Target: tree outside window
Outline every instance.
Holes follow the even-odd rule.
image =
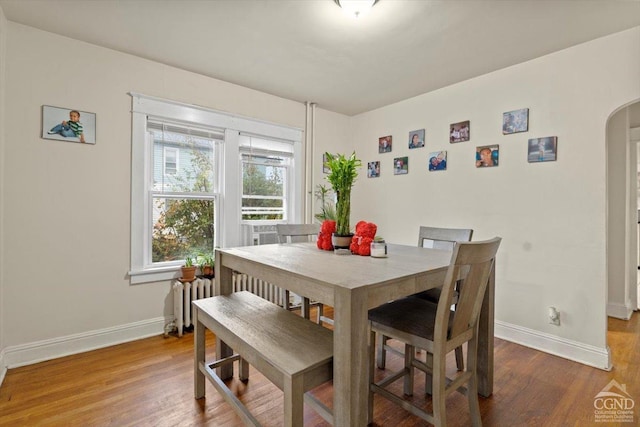
[[[257,156],[244,154],[242,164],[243,180],[242,213],[242,220],[285,220],[286,203],[285,198],[286,191],[288,159],[275,156],[261,155]]]
[[[215,199],[213,175],[213,155],[214,141],[164,130],[162,133],[154,132],[154,144],[162,145],[173,144],[180,154],[177,159],[186,159],[179,169],[180,173],[172,176],[160,176],[154,172],[153,200],[152,263],[179,260],[199,254],[212,254],[215,240]]]

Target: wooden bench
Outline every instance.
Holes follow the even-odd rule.
[[[326,421],[333,424],[333,417],[330,409],[306,392],[333,378],[333,332],[246,291],[229,294],[193,301],[195,333],[195,362],[194,371],[196,400],[205,396],[205,377],[209,379],[215,387],[238,414],[246,425],[260,426],[258,422],[223,381],[233,374],[232,362],[239,360],[239,380],[248,380],[249,372],[247,363],[255,368],[284,392],[284,426],[303,426],[303,407],[305,402],[315,409]],[[211,330],[216,336],[216,360],[212,363],[205,363],[205,328]],[[232,348],[235,354],[221,354],[220,340]]]

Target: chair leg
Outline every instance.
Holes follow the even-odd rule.
[[[469,405],[470,415],[473,427],[481,427],[482,425],[479,404],[477,386],[477,349],[478,347],[477,332],[476,330],[476,336],[469,341],[467,345],[468,346],[467,353],[467,368],[471,375],[467,385],[467,396]]]
[[[284,309],[289,310],[291,310],[290,301],[290,292],[287,290],[285,290],[283,294],[283,301],[282,305]]]
[[[425,394],[430,395],[432,395],[433,391],[433,375],[427,372],[425,372]],[[430,354],[432,353],[426,351],[426,365],[431,368],[432,372],[433,372],[434,365],[433,360],[433,354]]]
[[[377,355],[376,359],[377,363],[377,367],[380,369],[385,369],[386,365],[386,352],[385,347],[388,339],[388,337],[380,333],[380,338],[377,342]]]
[[[455,354],[457,370],[460,371],[464,371],[464,365],[463,350],[461,346],[455,349]]]
[[[374,393],[372,390],[371,386],[375,381],[375,367],[376,363],[375,360],[376,354],[376,333],[372,331],[370,332],[369,347],[369,376],[368,399],[368,408],[367,423],[370,424],[373,422],[373,415]]]
[[[433,357],[433,370],[432,393],[432,400],[434,423],[433,423],[435,427],[446,427],[446,395],[445,391],[446,385],[446,355],[441,350],[438,355]]]
[[[404,368],[406,372],[404,380],[404,394],[407,396],[413,396],[414,376],[415,370],[413,362],[415,358],[415,347],[405,343]]]
[[[324,316],[324,307],[322,303],[318,303],[317,306],[317,323],[321,325],[322,325],[322,319]]]

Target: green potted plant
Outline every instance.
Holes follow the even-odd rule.
[[[350,227],[350,205],[351,189],[358,175],[358,168],[361,167],[361,160],[357,158],[354,151],[349,157],[342,154],[336,154],[326,153],[327,160],[325,165],[330,171],[326,178],[331,185],[337,199],[336,204],[336,232],[334,233],[333,242],[334,249],[348,249],[351,242],[352,233]]]
[[[193,264],[193,258],[190,256],[186,256],[184,265],[181,267],[182,275],[183,276],[179,279],[183,282],[189,282],[195,280],[195,274],[196,268]]]
[[[213,254],[199,254],[198,258],[200,270],[202,275],[207,278],[210,279],[214,277],[214,262],[215,262]]]

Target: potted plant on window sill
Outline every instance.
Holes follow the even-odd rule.
[[[184,265],[181,267],[182,277],[178,279],[182,282],[192,282],[195,278],[195,274],[196,268],[193,264],[193,258],[190,256],[186,256]]]
[[[205,278],[210,279],[214,278],[214,256],[210,254],[199,254],[199,265],[201,273]]]
[[[361,167],[361,160],[357,158],[354,151],[349,158],[342,154],[336,154],[326,153],[327,160],[325,165],[330,171],[326,178],[330,183],[337,198],[336,205],[336,231],[331,239],[336,252],[341,252],[342,249],[349,249],[351,239],[353,235],[350,228],[350,203],[351,189],[358,175],[358,168]]]

